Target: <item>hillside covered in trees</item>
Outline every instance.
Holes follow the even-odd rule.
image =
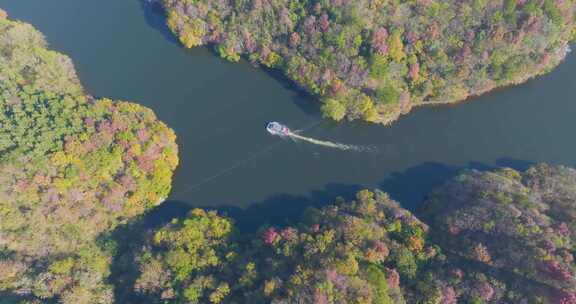
[[[302,88],[321,99],[323,115],[336,120],[347,118],[388,124],[417,105],[457,102],[502,86],[521,83],[532,77],[549,71],[561,61],[569,50],[568,43],[574,36],[574,18],[576,5],[573,0],[466,0],[462,1],[412,0],[246,0],[239,1],[186,0],[161,0],[167,12],[167,24],[186,47],[211,44],[222,57],[235,62],[243,56],[253,62],[281,71]]]
[[[508,169],[486,172],[473,171],[460,175],[432,194],[422,213],[427,225],[381,192],[360,191],[354,201],[339,201],[321,209],[310,209],[304,215],[300,224],[286,227],[263,227],[256,237],[239,235],[230,219],[198,209],[194,210],[184,220],[176,220],[152,234],[138,259],[141,272],[134,288],[149,302],[202,303],[359,303],[431,303],[444,304],[467,303],[544,303],[563,304],[576,303],[576,242],[576,169],[538,165],[523,173]]]
[[[99,238],[119,224],[145,212],[166,198],[171,188],[172,174],[178,164],[177,147],[173,131],[156,119],[153,111],[133,103],[94,98],[85,94],[70,59],[63,55],[47,49],[43,36],[28,24],[8,20],[5,13],[0,10],[0,173],[0,276],[0,298],[4,298],[2,291],[30,299],[58,299],[64,303],[110,303],[112,299],[112,287],[105,283],[114,245]]]
[[[464,172],[430,194],[422,209],[412,214],[382,191],[360,191],[353,200],[338,199],[325,207],[308,209],[297,224],[287,226],[265,226],[255,233],[242,233],[231,218],[213,211],[194,209],[186,216],[148,230],[139,225],[123,235],[124,245],[110,234],[117,227],[130,227],[139,216],[160,204],[170,191],[173,172],[178,164],[175,134],[148,109],[133,103],[95,98],[85,94],[69,57],[47,49],[43,36],[28,24],[8,20],[0,9],[0,182],[0,303],[58,303],[73,304],[138,303],[286,303],[342,304],[397,303],[447,304],[518,303],[576,304],[576,170],[561,166],[537,165],[523,172],[507,169],[484,172],[474,171]],[[128,280],[111,278],[112,260],[122,276],[132,276]]]
[[[542,164],[533,167],[522,173],[509,169],[504,169],[493,172],[473,172],[461,175],[433,193],[425,205],[426,209],[423,216],[432,228],[431,239],[448,254],[459,260],[472,262],[475,270],[492,274],[494,282],[486,290],[491,299],[506,302],[517,302],[527,296],[531,303],[576,303],[576,265],[574,258],[576,251],[576,170],[563,167],[554,167]],[[458,282],[459,287],[466,286]]]

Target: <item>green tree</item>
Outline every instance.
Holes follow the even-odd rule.
[[[342,120],[345,117],[346,113],[346,107],[339,101],[335,99],[327,99],[323,105],[321,109],[324,116],[331,119],[338,121]]]
[[[377,266],[371,265],[367,269],[367,277],[369,281],[374,287],[376,295],[373,304],[393,304],[392,300],[389,295],[388,284],[385,275]]]

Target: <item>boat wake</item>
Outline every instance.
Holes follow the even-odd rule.
[[[312,144],[346,151],[369,152],[377,152],[377,148],[374,147],[351,145],[335,142],[315,139],[297,134],[301,131],[291,131],[288,127],[277,122],[270,122],[266,124],[266,129],[271,135],[278,136],[285,139],[289,138],[295,141],[301,140]],[[181,195],[197,189],[207,183],[211,182],[224,175],[228,174],[233,171],[256,159],[262,155],[269,152],[278,145],[279,141],[275,143],[267,146],[250,156],[237,162],[231,166],[195,184],[188,186],[176,195]]]
[[[374,152],[376,148],[370,147],[360,146],[344,144],[335,142],[320,140],[300,135],[300,134],[291,130],[286,126],[278,122],[270,122],[266,125],[266,129],[271,135],[279,136],[285,138],[290,138],[296,140],[300,140],[308,142],[314,144],[326,147],[343,150],[363,152]]]
[[[371,147],[352,145],[334,142],[321,140],[303,136],[295,133],[290,132],[287,136],[296,140],[300,140],[317,145],[346,151],[369,152],[374,152],[376,148]]]

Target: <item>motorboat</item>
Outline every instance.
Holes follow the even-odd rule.
[[[289,136],[291,133],[290,129],[286,126],[278,122],[270,122],[266,124],[266,129],[270,134],[274,135],[283,136]]]

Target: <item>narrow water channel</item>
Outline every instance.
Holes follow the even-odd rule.
[[[498,91],[456,106],[418,109],[390,127],[357,123],[336,124],[320,119],[316,101],[294,89],[281,77],[245,63],[234,64],[221,60],[207,48],[184,50],[165,28],[162,14],[136,0],[50,0],[1,0],[0,5],[11,17],[31,23],[44,33],[52,48],[67,54],[74,60],[82,81],[91,94],[139,102],[153,109],[159,117],[177,132],[181,149],[181,165],[177,173],[172,196],[163,209],[169,216],[195,206],[225,208],[232,214],[239,214],[239,221],[249,223],[271,221],[296,214],[305,206],[330,200],[339,195],[350,195],[360,188],[381,187],[408,208],[414,208],[429,190],[462,168],[483,168],[496,165],[523,167],[530,163],[543,161],[557,164],[576,165],[576,143],[574,139],[576,107],[573,91],[576,87],[576,58],[573,54],[554,72],[520,86]],[[310,137],[354,145],[375,147],[376,152],[344,151],[270,136],[263,127],[269,120],[280,121]]]

